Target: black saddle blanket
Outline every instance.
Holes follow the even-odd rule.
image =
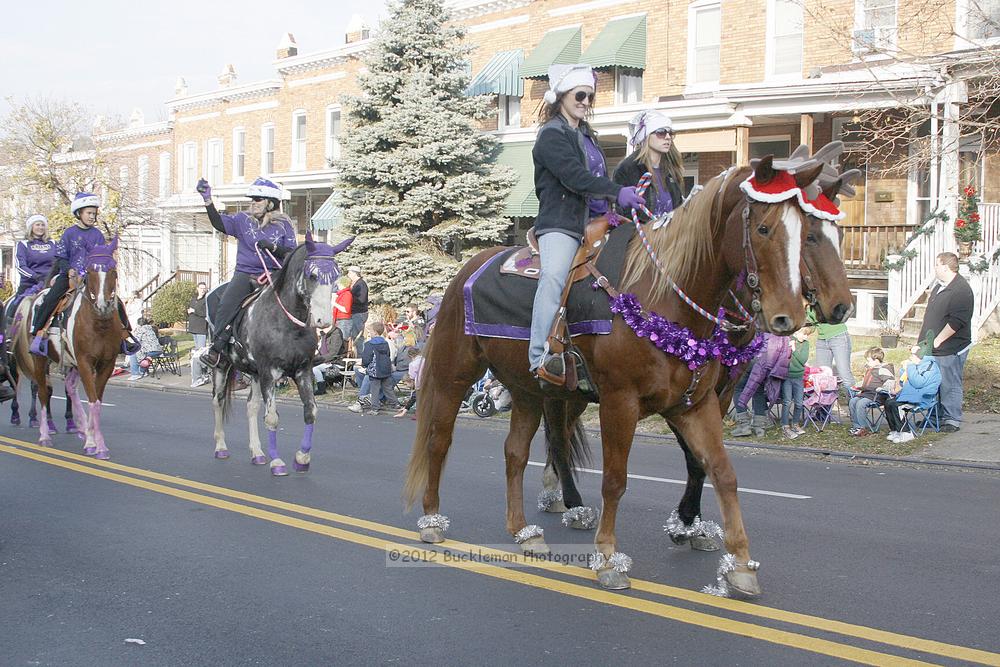
[[[467,280],[464,286],[465,333],[478,336],[524,340],[529,340],[533,302],[538,280],[510,274],[500,274],[500,268],[508,256],[517,251],[516,247],[501,252],[491,258]],[[610,310],[608,294],[603,290],[594,286],[592,277],[578,281],[571,288],[567,306],[567,316],[570,336],[601,334],[610,334],[614,315]],[[633,226],[624,224],[611,231],[608,242],[598,258],[597,267],[616,287],[620,282],[626,248],[635,232]]]

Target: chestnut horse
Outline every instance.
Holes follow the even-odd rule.
[[[806,286],[805,295],[821,322],[836,324],[846,321],[853,312],[852,297],[840,251],[841,230],[835,222],[808,214],[808,230],[802,246],[802,276]],[[543,489],[539,496],[539,510],[564,513],[563,523],[576,529],[591,529],[597,511],[584,505],[573,476],[569,460],[575,456],[569,449],[587,450],[586,437],[579,423],[565,424],[565,408],[552,404],[556,399],[547,399],[545,409],[545,417],[548,458],[543,477]],[[719,532],[713,523],[701,521],[701,499],[706,472],[679,432],[672,428],[685,455],[688,474],[687,485],[682,499],[667,521],[666,531],[675,544],[687,543],[696,550],[715,551],[720,547],[715,538]],[[731,401],[736,381],[745,370],[745,363],[727,373],[721,373],[716,386],[720,409],[724,415]],[[843,183],[838,180],[823,190],[824,196],[833,201]],[[757,329],[751,328],[735,341],[739,346],[748,343]],[[749,307],[750,295],[741,294],[743,305]]]
[[[792,201],[751,201],[740,187],[752,176],[758,188],[784,181],[799,189],[815,180],[821,165],[791,175],[773,169],[770,157],[753,167],[734,168],[710,180],[705,189],[675,213],[671,224],[653,233],[648,250],[638,237],[629,243],[620,290],[634,292],[645,313],[655,312],[704,341],[717,327],[671,289],[671,279],[687,290],[688,298],[708,313],[718,312],[734,280],[746,271],[753,275],[758,317],[770,332],[786,336],[801,327],[805,320],[799,256],[807,231],[804,212]],[[576,341],[601,396],[600,413],[604,469],[602,486],[603,508],[595,540],[597,549],[593,565],[601,587],[617,589],[628,588],[631,560],[619,550],[615,530],[618,506],[626,487],[628,455],[638,420],[657,413],[681,434],[714,483],[726,529],[724,538],[734,566],[725,576],[732,587],[748,595],[758,594],[757,563],[752,561],[736,493],[736,477],[722,443],[722,425],[716,385],[722,370],[717,359],[695,369],[639,337],[622,316],[617,316],[609,335],[577,337]],[[528,369],[526,341],[467,336],[464,332],[463,283],[502,247],[481,252],[465,265],[447,289],[427,352],[416,435],[404,489],[404,498],[409,506],[422,491],[424,516],[417,522],[424,542],[440,542],[449,521],[439,513],[440,478],[460,402],[468,388],[489,366],[513,395],[511,425],[505,444],[507,483],[507,529],[526,553],[547,553],[541,529],[526,523],[523,506],[523,477],[531,440],[541,421],[543,400],[555,394],[540,388]],[[574,423],[587,405],[585,398],[550,402],[566,411],[564,423]],[[658,260],[655,266],[647,250]]]
[[[70,294],[70,304],[66,311],[66,325],[58,341],[50,341],[48,357],[40,357],[27,352],[31,341],[29,327],[23,327],[18,331],[14,346],[14,352],[20,372],[31,378],[38,387],[38,396],[41,407],[39,444],[49,447],[52,443],[47,414],[52,388],[49,382],[49,368],[52,363],[60,364],[66,371],[66,391],[75,413],[83,419],[81,438],[85,439],[84,454],[107,460],[110,455],[100,427],[103,394],[120,350],[123,328],[118,312],[118,298],[116,294],[117,273],[114,255],[118,242],[117,237],[108,245],[98,245],[89,252],[86,262],[86,273],[81,287]],[[24,322],[30,322],[33,303],[26,298],[18,308]],[[81,380],[90,404],[89,414],[84,410],[77,391],[77,380]]]

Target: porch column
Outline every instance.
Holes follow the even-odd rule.
[[[745,166],[749,164],[749,127],[735,127],[736,137],[735,164],[739,167]]]
[[[800,143],[806,145],[811,155],[813,151],[814,121],[814,117],[810,114],[800,114]]]
[[[967,90],[963,82],[953,82],[946,86],[943,97],[943,121],[941,133],[939,203],[940,208],[948,213],[949,219],[948,228],[951,229],[957,216],[960,186],[959,181],[960,117],[960,104],[967,102]],[[953,234],[949,233],[945,236],[947,247],[953,250],[955,246]]]

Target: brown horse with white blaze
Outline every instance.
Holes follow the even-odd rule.
[[[80,437],[85,439],[84,454],[107,460],[110,456],[100,425],[103,394],[118,355],[123,337],[123,325],[118,314],[117,271],[114,255],[118,241],[116,237],[110,245],[98,245],[89,252],[86,262],[86,272],[81,288],[71,293],[71,301],[66,311],[66,325],[59,345],[49,344],[47,358],[29,354],[30,334],[28,326],[19,330],[14,348],[19,370],[32,378],[37,385],[41,411],[39,445],[48,446],[52,444],[46,411],[52,389],[49,383],[49,369],[54,362],[66,369],[66,390],[75,412],[83,421]],[[89,413],[84,410],[77,391],[77,380],[82,382],[90,403]],[[25,321],[31,321],[32,302],[25,300],[19,307]]]
[[[643,310],[628,317],[632,321],[656,314],[704,341],[718,325],[704,317],[672,290],[670,278],[685,289],[690,300],[709,313],[718,312],[735,278],[746,270],[753,274],[759,321],[771,332],[786,335],[801,327],[805,319],[799,257],[806,230],[804,213],[792,202],[749,200],[739,186],[751,176],[760,185],[781,177],[801,187],[815,180],[820,166],[792,175],[774,170],[768,157],[755,167],[730,170],[711,180],[703,191],[676,212],[670,225],[651,233],[649,251],[659,260],[657,268],[639,237],[629,243],[620,290],[632,292]],[[721,366],[717,357],[694,369],[687,362],[663,352],[618,315],[608,335],[575,338],[601,396],[600,413],[604,469],[602,488],[603,508],[598,529],[594,567],[599,583],[605,588],[627,588],[630,559],[619,551],[615,530],[618,506],[626,487],[628,457],[637,421],[657,413],[682,434],[714,483],[726,528],[726,545],[736,563],[726,577],[734,588],[750,595],[760,591],[736,494],[736,477],[722,443],[721,414],[715,387]],[[523,476],[531,440],[541,420],[544,398],[559,397],[541,388],[528,370],[527,342],[465,335],[462,284],[502,248],[483,251],[466,264],[445,293],[426,358],[416,434],[403,495],[409,505],[422,493],[424,515],[418,523],[423,541],[440,542],[449,520],[440,513],[439,484],[459,405],[467,389],[489,366],[510,391],[513,398],[510,431],[505,443],[507,483],[507,529],[526,553],[547,553],[541,529],[526,523],[523,506]],[[565,402],[568,422],[573,423],[587,403],[576,399]]]

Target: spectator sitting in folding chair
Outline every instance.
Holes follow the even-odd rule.
[[[885,414],[891,432],[886,438],[890,441],[898,444],[909,442],[915,438],[912,423],[906,423],[900,413],[900,408],[911,411],[924,411],[927,419],[934,420],[933,413],[937,410],[938,394],[941,384],[941,372],[937,359],[929,353],[933,348],[934,333],[929,331],[921,345],[912,347],[909,361],[901,373],[896,395],[885,402]]]
[[[806,421],[814,426],[817,432],[821,432],[831,420],[833,407],[837,402],[839,394],[839,379],[833,372],[832,368],[828,366],[806,367],[804,378],[804,413]]]
[[[138,324],[133,333],[134,337],[140,342],[141,347],[139,352],[130,356],[131,375],[129,379],[133,381],[138,380],[145,376],[152,362],[143,363],[147,360],[162,354],[162,350],[157,333],[149,321],[144,318],[138,318]]]
[[[742,389],[737,384],[735,401],[736,413],[736,426],[731,433],[735,437],[754,435],[758,437],[762,436],[770,423],[767,413],[767,408],[780,400],[783,382],[787,377],[791,353],[791,349],[787,337],[764,334],[766,341],[764,346],[755,358],[752,366],[747,373],[746,382]],[[753,398],[754,415],[751,422],[747,407]],[[762,391],[762,396],[754,396]]]
[[[895,372],[892,364],[884,363],[884,351],[878,347],[873,347],[865,352],[865,371],[861,386],[856,388],[857,392],[849,401],[849,410],[851,417],[852,427],[850,431],[851,435],[858,437],[864,437],[878,431],[880,419],[872,424],[868,415],[871,408],[881,408],[895,384]]]

